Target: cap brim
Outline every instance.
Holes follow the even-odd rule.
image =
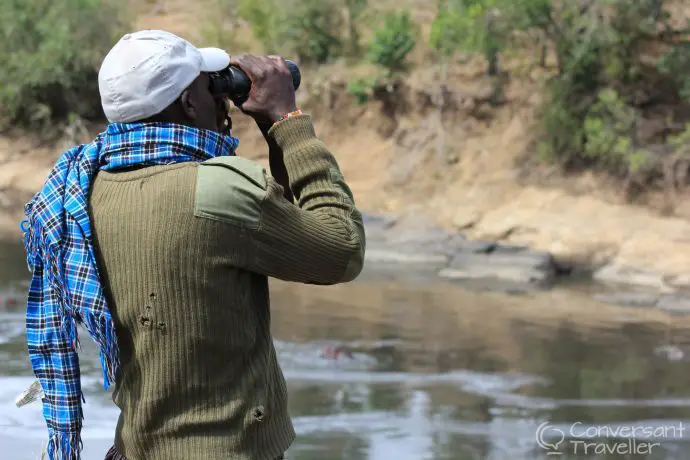
[[[201,48],[199,50],[202,56],[203,60],[201,68],[201,72],[218,72],[228,67],[230,60],[230,56],[224,50],[217,48]]]

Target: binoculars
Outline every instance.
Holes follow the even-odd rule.
[[[215,96],[221,96],[229,99],[238,106],[244,103],[248,98],[251,87],[251,81],[247,75],[238,67],[230,65],[222,71],[210,73],[210,92]],[[291,60],[286,60],[287,65],[291,73],[295,90],[299,88],[301,81],[301,74],[298,65]]]

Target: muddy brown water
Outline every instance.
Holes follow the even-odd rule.
[[[690,337],[690,322],[651,310],[600,305],[583,289],[559,289],[515,295],[483,291],[430,280],[407,278],[402,267],[399,275],[380,276],[367,269],[358,281],[343,286],[318,287],[272,282],[273,333],[290,392],[290,411],[299,437],[288,452],[290,460],[528,460],[552,458],[631,459],[677,460],[690,458]],[[0,459],[38,460],[46,434],[38,403],[19,409],[14,406],[14,399],[33,379],[25,350],[23,300],[28,274],[20,245],[0,242],[0,299],[15,295],[22,301],[0,310]],[[112,441],[118,411],[100,385],[98,358],[88,338],[81,353],[85,397],[84,460],[100,460]],[[334,360],[320,357],[324,346],[346,346],[353,354]]]

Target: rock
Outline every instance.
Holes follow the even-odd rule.
[[[477,240],[464,240],[458,244],[458,248],[460,251],[479,254],[482,253],[486,254],[494,251],[498,245],[497,243],[491,241]]]
[[[658,308],[669,313],[680,315],[690,315],[690,296],[683,293],[675,293],[671,294],[662,295],[657,303]]]
[[[413,244],[422,246],[427,245],[437,246],[439,243],[443,243],[450,239],[452,235],[445,230],[431,224],[424,218],[420,216],[406,215],[396,220],[386,231],[386,237],[387,241],[394,244],[407,245]]]
[[[661,346],[654,349],[654,354],[659,357],[663,358],[670,361],[681,361],[685,358],[686,354],[680,347],[672,345],[668,345],[664,346]]]
[[[466,211],[457,215],[453,217],[451,223],[454,228],[460,230],[465,230],[474,227],[481,219],[481,215],[476,211]]]
[[[365,255],[366,262],[377,263],[416,264],[432,265],[440,268],[446,265],[451,257],[443,251],[428,251],[413,247],[402,247],[398,245],[387,243],[374,245],[376,247],[367,248]],[[404,266],[398,266],[398,270],[404,270]]]
[[[616,305],[638,307],[652,307],[656,305],[658,301],[658,294],[648,293],[624,292],[619,293],[605,294],[599,294],[594,296],[595,299],[602,302]]]
[[[685,274],[681,275],[671,276],[664,279],[665,283],[672,288],[684,291],[690,291],[690,274]]]
[[[367,235],[366,262],[376,271],[394,272],[412,269],[418,269],[426,273],[430,271],[446,279],[459,280],[488,280],[526,285],[542,285],[550,283],[557,273],[557,267],[551,254],[547,252],[532,251],[527,246],[502,245],[493,241],[481,240],[472,241],[433,225],[432,226],[419,210],[407,213],[396,219],[371,216],[363,216]]]
[[[653,272],[615,264],[608,264],[594,273],[594,279],[603,283],[622,284],[661,288],[664,284],[662,273]]]
[[[393,225],[394,221],[392,218],[381,216],[375,216],[367,214],[363,214],[363,222],[364,224],[367,242],[385,241],[388,228]]]
[[[496,245],[496,246],[493,252],[497,254],[512,254],[526,252],[532,252],[528,246],[520,245]],[[548,254],[543,252],[540,254]],[[548,252],[549,256],[552,255]]]
[[[440,277],[456,280],[485,279],[493,279],[521,284],[544,285],[550,284],[555,276],[555,267],[552,256],[545,252],[533,251],[507,252],[503,253],[499,251],[486,254],[463,252],[455,255],[448,266],[439,272]]]

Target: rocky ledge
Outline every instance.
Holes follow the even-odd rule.
[[[398,218],[379,216],[365,216],[364,220],[367,233],[367,252],[366,257],[367,267],[374,269],[386,269],[396,267],[398,271],[424,272],[432,273],[441,278],[452,280],[490,280],[527,286],[550,287],[558,277],[570,274],[573,267],[559,264],[549,252],[533,250],[526,246],[506,245],[491,241],[470,240],[461,235],[450,233],[411,215]]]
[[[580,266],[572,263],[557,260],[551,253],[532,249],[526,246],[508,245],[493,241],[470,240],[459,234],[454,234],[430,224],[424,217],[407,214],[399,217],[364,215],[364,221],[367,233],[366,269],[370,272],[420,274],[458,282],[489,282],[491,287],[498,286],[510,290],[547,289],[558,283],[571,282],[575,278],[596,283],[602,287],[601,291],[615,291],[596,295],[597,300],[618,305],[658,308],[667,312],[681,315],[690,314],[690,281],[679,277],[671,278],[644,270],[610,264],[602,267]]]

